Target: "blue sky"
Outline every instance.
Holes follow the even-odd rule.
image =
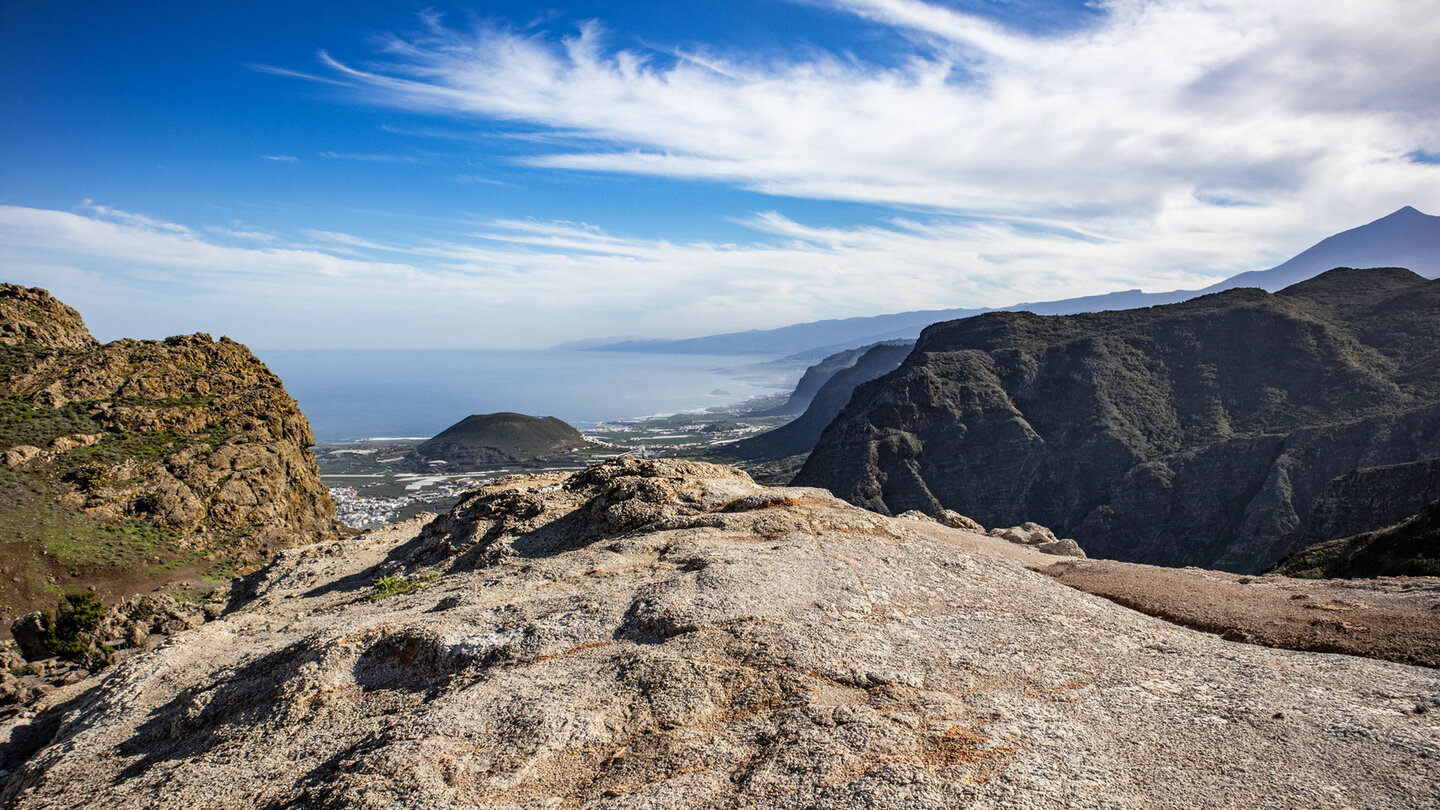
[[[605,335],[679,337],[853,315],[1043,300],[1128,288],[1185,289],[1278,262],[1325,236],[1409,205],[1440,213],[1440,1],[1374,0],[1320,4],[1295,0],[1116,0],[1094,3],[1029,0],[695,0],[685,3],[101,3],[0,1],[0,279],[46,287],[80,310],[102,340],[208,330],[263,347],[518,348]]]

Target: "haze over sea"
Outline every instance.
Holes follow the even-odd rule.
[[[771,358],[754,356],[680,355],[567,350],[477,351],[270,350],[258,355],[284,382],[289,393],[297,399],[319,442],[339,442],[381,437],[430,437],[470,414],[509,411],[541,416],[554,416],[583,429],[599,422],[705,409],[790,390],[803,368],[755,367]]]

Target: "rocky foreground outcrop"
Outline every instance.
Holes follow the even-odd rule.
[[[1440,283],[1399,268],[1336,269],[1272,295],[1257,289],[1238,289],[1151,309],[1047,317],[1024,313],[994,313],[930,326],[899,370],[857,388],[844,412],[826,430],[793,483],[826,488],[852,502],[887,514],[951,508],[992,526],[1034,520],[1074,539],[1092,556],[1170,566],[1192,565],[1258,574],[1302,544],[1378,529],[1413,513],[1436,496],[1433,467],[1440,454]]]
[[[1433,670],[1347,656],[1282,651],[1229,642],[1160,621],[1065,587],[1026,567],[1055,561],[1026,547],[926,520],[898,520],[863,511],[812,488],[764,489],[735,470],[698,463],[617,459],[572,475],[510,478],[473,493],[447,515],[287,552],[238,589],[232,612],[126,661],[88,692],[78,683],[48,697],[52,710],[0,729],[12,742],[0,802],[12,807],[911,808],[1435,807],[1440,801],[1440,674]]]
[[[226,556],[241,550],[257,558],[264,550],[335,535],[334,506],[315,466],[311,427],[278,378],[242,344],[201,334],[151,341],[121,340],[102,345],[89,335],[79,314],[42,290],[7,284],[0,286],[0,518],[17,532],[0,539],[0,607],[14,609],[44,598],[53,606],[55,587],[73,588],[125,579],[133,589],[151,566],[204,562],[182,558],[188,552]]]

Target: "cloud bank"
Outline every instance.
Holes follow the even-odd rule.
[[[542,167],[712,180],[780,196],[858,201],[966,213],[1136,224],[1213,207],[1304,205],[1320,214],[1434,201],[1436,175],[1407,157],[1440,147],[1440,3],[1414,0],[1368,0],[1318,4],[1305,0],[1111,0],[1094,26],[1056,36],[1027,35],[920,0],[836,0],[826,5],[896,33],[896,67],[881,67],[839,54],[807,53],[793,59],[752,59],[697,50],[664,54],[608,49],[603,26],[591,22],[563,39],[494,28],[458,31],[433,24],[424,35],[389,40],[383,61],[359,68],[324,57],[335,75],[371,103],[443,114],[515,121],[585,138],[572,148],[536,154],[528,162]],[[1217,219],[1237,223],[1251,215],[1232,212]]]
[[[116,300],[132,301],[145,315],[150,332],[89,318],[99,337],[157,337],[184,331],[224,332],[258,346],[401,347],[468,346],[498,348],[541,346],[641,325],[657,334],[683,335],[768,326],[832,316],[924,309],[955,300],[995,304],[1066,297],[1121,288],[1131,279],[1114,268],[1175,256],[1176,244],[1115,243],[1082,233],[1064,239],[1074,257],[1103,269],[1084,277],[1057,271],[1051,259],[1058,237],[1047,231],[1027,231],[1001,223],[896,219],[882,225],[843,229],[806,226],[772,211],[745,220],[756,240],[744,243],[678,242],[617,236],[581,223],[508,220],[486,222],[447,238],[387,244],[344,232],[310,231],[291,239],[236,223],[195,229],[97,205],[73,212],[0,205],[0,271],[13,280],[82,290],[63,297],[83,312],[106,312]],[[1174,271],[1151,276],[1160,289],[1198,287],[1218,277]],[[1191,246],[1197,263],[1208,257],[1202,240]]]
[[[721,184],[773,196],[767,210],[727,212],[746,229],[740,242],[638,237],[576,222],[489,218],[441,237],[404,239],[304,228],[275,233],[239,221],[181,224],[89,203],[71,211],[0,205],[0,267],[10,279],[51,286],[86,313],[102,338],[134,333],[137,312],[153,336],[192,330],[224,331],[259,346],[521,347],[621,332],[680,337],[851,315],[1054,299],[1136,287],[1152,291],[1200,287],[1231,274],[1273,265],[1322,237],[1408,206],[1440,210],[1440,0],[1244,0],[1111,0],[1083,29],[1028,34],[921,0],[809,0],[815,11],[867,27],[891,49],[883,64],[840,52],[750,55],[703,44],[658,51],[616,48],[601,21],[558,32],[488,26],[457,30],[428,15],[422,33],[388,38],[371,62],[354,63],[324,56],[318,71],[257,68],[380,109],[416,111],[459,127],[520,136],[507,158],[546,174],[601,173]],[[890,212],[863,225],[833,226],[785,210],[796,199],[863,203]],[[397,153],[287,152],[258,155],[264,161],[413,161]]]

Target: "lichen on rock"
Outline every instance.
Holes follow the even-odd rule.
[[[85,569],[87,577],[133,577],[135,565],[204,546],[223,556],[237,554],[257,559],[268,550],[335,535],[334,505],[316,469],[309,424],[278,378],[241,343],[204,334],[172,337],[162,341],[119,340],[102,345],[90,336],[78,314],[42,290],[0,284],[0,458],[13,474],[2,483],[11,494],[9,509],[47,517],[21,522],[40,533],[23,538],[31,546],[62,546],[73,570]],[[38,585],[55,572],[39,569],[0,583],[0,602],[11,608],[54,597]],[[139,549],[124,559],[111,559],[99,549],[103,542],[71,538],[153,535],[158,532],[168,539],[165,548]],[[34,561],[20,547],[0,549],[0,555],[21,555],[16,564],[34,567]],[[54,537],[44,534],[50,524],[64,529]]]
[[[1028,569],[1040,558],[1032,548],[923,520],[895,520],[847,505],[819,489],[763,489],[735,470],[692,462],[616,459],[570,476],[516,476],[475,491],[447,515],[285,551],[238,590],[230,612],[125,661],[89,693],[76,684],[45,698],[65,719],[47,726],[46,713],[5,728],[27,754],[0,783],[0,802],[23,810],[42,807],[459,807],[702,808],[747,806],[842,808],[1036,807],[1431,806],[1440,799],[1433,717],[1440,708],[1440,677],[1430,669],[1232,644],[1076,592]],[[382,574],[418,585],[371,599]]]

